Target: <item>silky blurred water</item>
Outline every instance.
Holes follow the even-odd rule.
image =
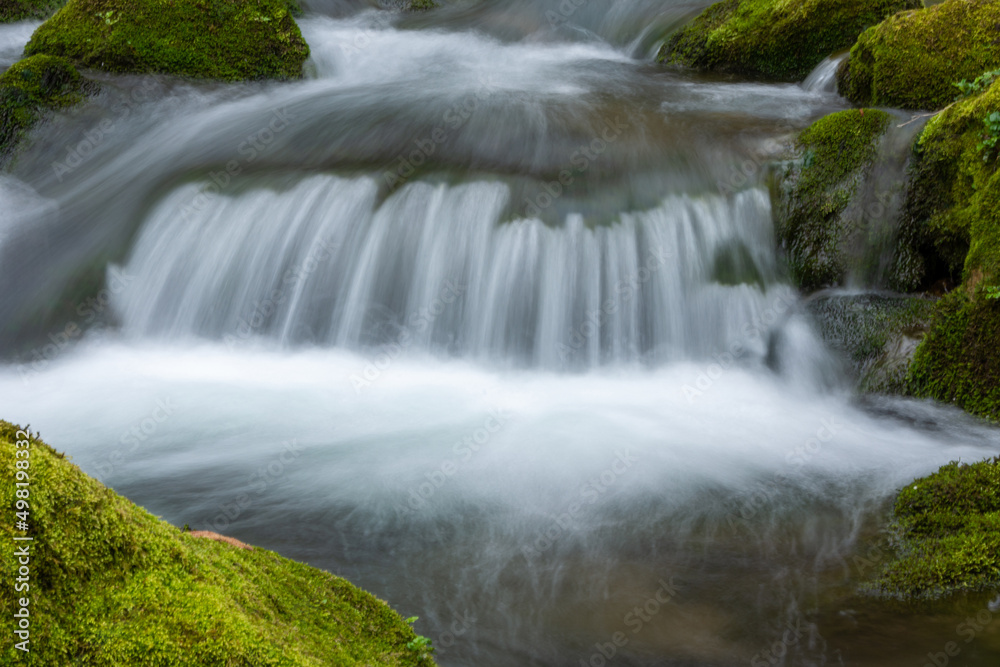
[[[965,643],[956,627],[991,596],[899,609],[865,600],[854,591],[870,572],[854,556],[871,554],[894,490],[952,460],[976,460],[998,452],[1000,432],[952,409],[926,402],[853,397],[836,357],[823,345],[775,255],[767,167],[797,130],[845,104],[830,88],[834,62],[823,63],[804,86],[751,83],[657,68],[650,61],[663,37],[700,6],[654,2],[455,2],[430,15],[374,11],[365,3],[316,0],[299,23],[313,51],[304,81],[226,86],[156,77],[106,77],[97,97],[42,124],[0,185],[1,416],[30,425],[89,473],[172,523],[222,532],[340,574],[384,598],[434,641],[441,665],[795,665],[919,666],[949,641],[961,641],[963,665],[996,665],[1000,647],[995,627]],[[0,29],[0,62],[13,61],[31,26]]]

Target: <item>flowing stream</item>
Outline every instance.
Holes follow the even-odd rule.
[[[0,175],[0,346],[0,417],[30,424],[89,473],[174,524],[219,531],[332,571],[384,598],[432,639],[445,666],[782,665],[919,666],[950,641],[960,642],[962,665],[995,666],[1000,655],[1000,635],[980,631],[967,644],[956,626],[992,596],[893,608],[855,593],[879,561],[880,527],[895,489],[951,460],[973,461],[998,452],[1000,433],[956,410],[926,402],[853,397],[838,360],[824,347],[776,257],[766,166],[795,132],[846,103],[830,91],[835,61],[823,63],[806,85],[773,85],[667,71],[651,61],[665,34],[704,5],[665,2],[462,2],[426,15],[383,12],[346,0],[315,1],[299,24],[313,52],[303,82],[226,86],[156,77],[103,77],[99,95],[38,128],[10,174]],[[0,30],[0,67],[10,66],[34,24]]]

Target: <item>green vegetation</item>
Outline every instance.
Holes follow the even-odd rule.
[[[897,14],[863,33],[851,51],[850,57],[838,70],[838,91],[856,104],[918,109],[941,109],[955,98],[954,82],[971,79],[1000,66],[1000,40],[996,38],[1000,17],[1000,0],[947,0],[943,3],[922,10]]]
[[[299,78],[309,50],[285,0],[69,0],[66,6],[37,30],[25,50],[28,55],[43,54],[65,57],[77,65],[119,73],[161,73],[229,81],[270,78]]]
[[[82,101],[89,86],[70,63],[63,58],[40,55],[28,58],[15,64],[0,76],[0,163],[6,161],[12,154],[17,144],[30,128],[41,119],[48,110],[67,108]]]
[[[796,282],[805,289],[814,289],[842,282],[848,268],[845,253],[846,247],[859,231],[858,223],[843,214],[862,181],[870,170],[877,155],[879,140],[889,126],[891,115],[879,110],[847,110],[824,117],[805,130],[798,138],[798,146],[804,157],[785,181],[784,205],[779,213],[778,230],[779,239],[786,252],[791,272]]]
[[[409,0],[405,8],[410,11],[422,11],[431,9],[436,7],[439,5],[433,0]]]
[[[897,556],[886,565],[868,589],[878,595],[903,598],[934,597],[959,591],[975,591],[1000,584],[1000,457],[969,465],[952,462],[928,477],[916,480],[901,491],[895,503],[893,522],[890,528]]]
[[[971,413],[1000,421],[1000,306],[982,290],[970,297],[965,290],[957,290],[941,299],[933,317],[930,330],[917,350],[909,371],[908,381],[910,390],[914,395],[930,397],[946,402],[952,402]]]
[[[32,19],[43,19],[49,17],[65,4],[66,0],[5,0],[0,5],[0,23],[4,23]]]
[[[920,226],[947,273],[963,278],[962,288],[942,299],[933,319],[930,332],[917,351],[908,381],[913,394],[953,402],[972,413],[996,420],[1000,418],[1000,303],[991,297],[991,287],[1000,284],[1000,175],[996,159],[983,160],[983,122],[1000,108],[1000,85],[994,84],[980,94],[955,103],[930,120],[916,145],[906,215]]]
[[[403,619],[383,602],[334,575],[283,558],[272,552],[195,537],[163,522],[81,472],[61,454],[33,437],[27,458],[30,495],[26,512],[32,538],[30,561],[30,609],[31,653],[21,653],[9,640],[3,650],[5,663],[42,666],[80,664],[99,666],[256,665],[290,666],[433,665],[429,648]],[[0,451],[4,461],[0,484],[0,499],[11,520],[16,508],[14,468],[17,426],[0,421]],[[10,520],[0,523],[5,582],[13,582],[18,562],[12,555],[14,533]],[[14,610],[14,586],[3,586],[0,602],[6,610]]]
[[[1000,138],[1000,112],[994,111],[989,114],[984,120],[985,130],[983,134],[983,140],[977,145],[977,149],[983,153],[983,159],[985,163],[996,159],[996,149],[997,143]]]
[[[919,7],[921,0],[725,0],[711,6],[665,44],[657,57],[660,62],[784,81],[800,81],[825,58],[838,51],[849,48],[866,28],[899,11]]]
[[[956,87],[962,92],[958,99],[978,94],[989,88],[993,81],[1000,77],[1000,69],[996,69],[985,73],[974,79],[971,83],[964,79],[953,84]]]

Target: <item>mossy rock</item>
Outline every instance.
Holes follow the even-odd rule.
[[[940,109],[954,100],[959,92],[953,83],[974,79],[985,71],[1000,67],[1000,0],[947,0],[941,4],[892,17],[862,34],[838,72],[838,91],[857,105],[887,106],[910,109]]]
[[[412,628],[385,603],[336,576],[281,557],[270,551],[196,537],[161,521],[80,471],[61,454],[33,436],[28,447],[15,447],[25,434],[9,423],[0,421],[0,451],[5,462],[0,479],[0,498],[9,518],[0,524],[4,573],[0,604],[13,614],[16,598],[29,597],[30,653],[22,653],[9,640],[3,649],[4,664],[122,666],[233,665],[344,666],[431,666],[435,664],[425,649],[406,647],[417,639]],[[14,530],[15,494],[14,460],[28,461],[28,534],[34,541],[14,542],[26,533]],[[16,593],[13,584],[19,564],[12,551],[25,544],[30,545],[30,588]],[[16,459],[16,451],[30,452]]]
[[[409,11],[424,11],[438,7],[438,3],[433,0],[409,0],[406,4],[406,9]]]
[[[231,81],[257,79],[298,79],[309,50],[285,0],[70,0],[64,8],[38,28],[24,50],[28,55],[45,54],[64,57],[81,66],[119,73],[160,73]]]
[[[969,296],[963,288],[942,298],[935,311],[929,331],[916,351],[907,380],[910,392],[917,396],[928,397],[954,404],[974,414],[1000,422],[1000,319],[1000,302],[988,298],[981,293]]]
[[[931,119],[917,142],[906,214],[923,228],[928,244],[934,247],[947,271],[962,278],[962,286],[939,303],[929,333],[918,349],[908,379],[913,394],[954,403],[977,415],[1000,421],[1000,300],[996,299],[1000,282],[1000,176],[997,150],[982,147],[985,117],[1000,109],[1000,85],[995,83],[982,93],[953,104]]]
[[[17,144],[31,127],[41,119],[47,111],[66,108],[82,101],[89,87],[70,62],[63,58],[45,55],[37,55],[17,62],[0,76],[0,163],[6,161],[12,154]]]
[[[0,23],[5,23],[33,19],[43,19],[49,17],[65,4],[66,0],[3,0],[0,4]]]
[[[862,294],[838,294],[818,296],[807,301],[808,310],[817,322],[820,334],[829,346],[843,355],[857,381],[858,390],[863,393],[902,394],[906,392],[906,375],[916,345],[926,333],[936,302],[926,297],[872,293]]]
[[[780,206],[777,212],[777,234],[794,280],[802,288],[810,290],[843,282],[850,268],[849,249],[858,235],[863,233],[859,221],[843,215],[858,189],[859,184],[869,173],[877,155],[879,143],[891,120],[891,116],[884,111],[868,109],[842,111],[823,117],[801,133],[796,143],[802,157],[790,167],[783,180]]]
[[[930,476],[916,480],[901,490],[895,502],[890,533],[893,537],[895,556],[865,589],[880,596],[909,599],[937,597],[963,591],[980,591],[1000,584],[1000,457],[969,465],[952,462]]]
[[[919,0],[725,0],[709,7],[690,24],[676,34],[661,48],[657,59],[661,62],[781,81],[801,81],[825,58],[838,51],[849,48],[863,31],[896,12],[921,6]]]

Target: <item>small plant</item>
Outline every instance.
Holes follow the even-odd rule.
[[[960,99],[977,94],[990,87],[994,80],[1000,77],[1000,69],[986,72],[975,79],[971,83],[965,80],[952,84],[960,90],[962,94],[955,99]]]
[[[415,638],[407,643],[406,647],[410,650],[415,651],[419,653],[418,660],[421,661],[429,659],[434,650],[431,644],[431,638],[417,634]],[[420,617],[414,616],[405,619],[406,623],[412,625]]]
[[[987,286],[985,289],[985,295],[987,299],[996,300],[1000,299],[1000,286],[994,286]]]
[[[994,111],[987,116],[984,120],[985,130],[982,141],[978,144],[978,150],[985,151],[983,158],[984,162],[988,162],[994,151],[1000,138],[1000,112]]]

